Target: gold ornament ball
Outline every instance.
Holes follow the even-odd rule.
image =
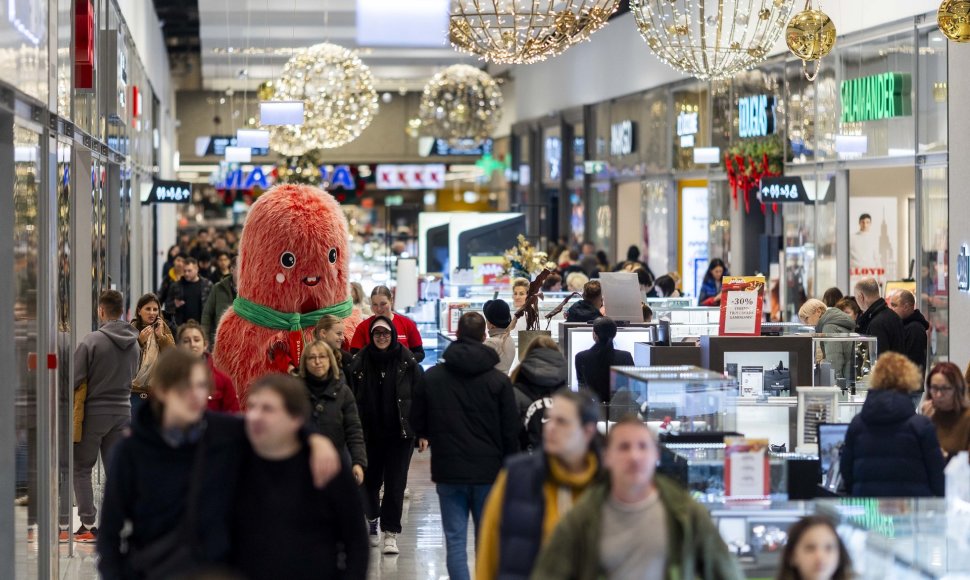
[[[944,0],[940,6],[938,13],[938,22],[941,32],[951,40],[962,43],[970,42],[970,1],[966,0]]]
[[[820,10],[806,10],[796,15],[787,26],[786,33],[787,44],[791,52],[804,61],[810,61],[819,60],[830,53],[836,44],[837,33],[836,28],[830,17]]]

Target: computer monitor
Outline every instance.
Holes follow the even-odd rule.
[[[842,482],[842,475],[840,469],[840,460],[849,424],[821,423],[817,425],[817,439],[819,447],[820,468],[820,479],[822,487],[833,493],[838,492]]]

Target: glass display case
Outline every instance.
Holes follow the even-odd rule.
[[[852,334],[833,335],[813,334],[813,350],[815,354],[813,362],[813,386],[837,386],[845,393],[853,394],[868,390],[869,376],[877,356],[877,338]]]
[[[496,298],[504,300],[509,304],[510,310],[514,314],[515,310],[513,305],[511,292],[495,292],[487,294],[480,294],[467,298],[444,298],[438,301],[438,331],[444,337],[453,339],[457,328],[458,321],[464,312],[475,312],[482,313],[485,302]],[[554,311],[569,294],[565,293],[548,293],[539,302],[539,330],[550,330],[554,339],[558,339],[560,322],[565,322],[565,310],[579,299],[574,299],[559,313],[550,321],[546,319],[546,315]],[[526,330],[526,319],[522,316],[517,323],[516,330]],[[512,338],[517,340],[516,336]]]
[[[737,388],[735,384],[721,375],[698,367],[680,366],[643,368],[631,367],[612,367],[611,372],[611,400],[606,406],[607,426],[625,416],[636,415],[646,422],[654,432],[676,434],[706,432],[735,432]]]

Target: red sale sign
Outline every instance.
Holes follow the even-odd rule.
[[[720,306],[719,336],[760,336],[763,315],[765,286],[765,279],[762,275],[754,277],[725,277],[722,281],[722,292]]]

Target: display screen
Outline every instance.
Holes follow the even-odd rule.
[[[841,454],[849,424],[820,423],[817,427],[818,431],[819,453],[822,485],[827,489],[834,492],[838,490],[842,480],[840,469]]]

